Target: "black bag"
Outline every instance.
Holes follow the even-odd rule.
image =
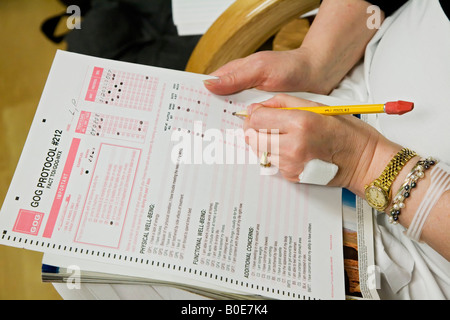
[[[200,38],[200,36],[178,36],[177,31],[172,19],[171,0],[94,0],[89,3],[81,1],[80,9],[82,17],[81,28],[71,30],[63,36],[67,44],[67,50],[70,51],[104,58],[131,62],[180,70],[184,70],[192,51]],[[66,1],[71,4],[76,4],[76,1]],[[47,31],[46,35],[51,39],[47,33],[52,33]]]

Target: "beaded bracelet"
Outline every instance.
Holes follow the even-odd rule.
[[[418,180],[424,177],[424,171],[428,170],[432,166],[438,161],[433,158],[428,156],[428,158],[419,160],[408,175],[393,200],[393,205],[390,211],[389,222],[393,224],[398,224],[398,217],[405,206],[404,202],[411,194],[412,190],[416,187]]]

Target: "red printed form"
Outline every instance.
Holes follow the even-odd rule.
[[[231,96],[215,96],[205,89],[202,81],[206,76],[90,57],[58,51],[50,73],[25,146],[0,215],[0,243],[40,251],[104,263],[110,272],[124,267],[161,280],[174,279],[199,286],[281,299],[301,299],[308,298],[345,299],[342,247],[341,189],[290,183],[281,178],[276,168],[262,169],[252,152],[245,143],[241,120],[231,114],[250,104],[268,99],[269,94],[251,90]]]

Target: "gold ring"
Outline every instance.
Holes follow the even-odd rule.
[[[270,167],[271,165],[271,163],[269,159],[270,155],[271,154],[267,152],[263,152],[263,153],[260,160],[260,165],[263,167]]]

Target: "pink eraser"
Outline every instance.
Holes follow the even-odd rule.
[[[413,110],[414,106],[413,102],[404,101],[398,100],[400,101],[387,102],[385,105],[385,112],[388,114],[396,114],[401,115],[410,111]]]

